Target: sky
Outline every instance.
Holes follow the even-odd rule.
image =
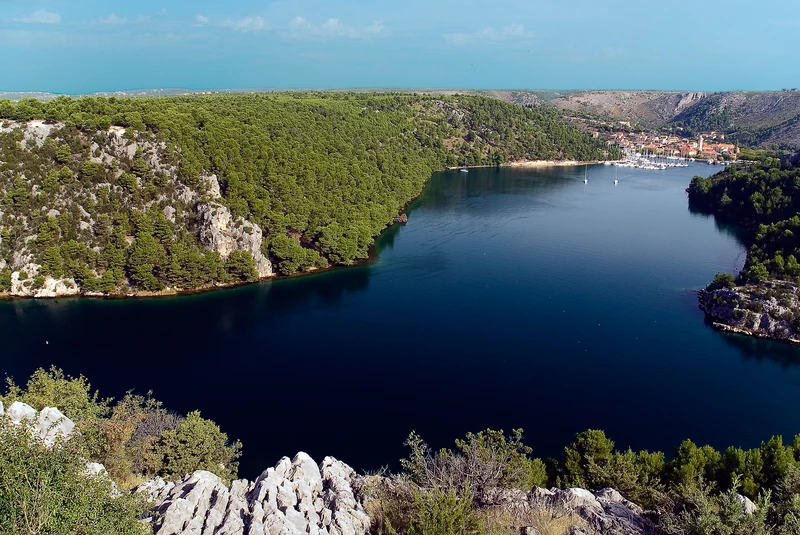
[[[622,0],[209,0],[0,0],[0,91],[44,91],[69,94],[151,88],[220,89],[269,88],[399,88],[556,89],[760,90],[799,87],[800,13],[795,0],[709,0],[693,2]]]

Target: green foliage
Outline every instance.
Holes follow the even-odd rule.
[[[688,189],[690,205],[694,209],[715,214],[718,219],[739,224],[748,231],[751,244],[745,266],[739,278],[746,282],[756,282],[776,278],[800,280],[800,239],[800,168],[797,164],[798,157],[778,158],[769,153],[753,154],[757,161],[735,165],[709,178],[693,177]]]
[[[238,282],[255,282],[258,278],[258,274],[255,261],[253,257],[248,251],[237,250],[232,252],[226,261],[224,268],[230,278]]]
[[[149,478],[158,475],[168,478],[178,478],[199,469],[212,471],[227,481],[236,477],[241,446],[238,442],[229,445],[227,435],[212,421],[202,418],[198,412],[190,413],[186,419],[165,410],[160,403],[149,395],[142,396],[129,393],[116,403],[109,399],[101,399],[83,376],[73,377],[65,375],[62,370],[53,367],[49,370],[39,369],[32,375],[25,388],[18,387],[11,379],[7,379],[7,389],[0,399],[6,407],[18,399],[40,410],[45,407],[56,407],[75,422],[78,434],[72,437],[70,444],[81,448],[86,458],[103,464],[116,483],[122,488],[127,488],[141,478]]]
[[[472,508],[472,495],[468,487],[459,492],[452,488],[442,489],[437,487],[426,491],[415,489],[413,495],[413,504],[409,529],[405,531],[405,535],[480,535],[485,532],[476,514]]]
[[[236,477],[238,466],[236,460],[240,455],[241,446],[239,442],[229,444],[227,435],[220,431],[219,427],[211,421],[201,417],[198,411],[190,413],[176,428],[165,431],[155,446],[156,456],[160,462],[159,475],[169,479],[181,477],[198,469],[213,472],[228,482]]]
[[[697,446],[689,439],[683,441],[677,449],[674,459],[669,463],[669,478],[673,485],[686,485],[703,481],[713,481],[721,463],[721,454],[708,445],[701,447]]]
[[[736,279],[733,275],[725,273],[717,273],[708,289],[725,288],[733,288],[736,284]]]
[[[0,270],[0,292],[7,292],[11,290],[11,277],[12,273],[10,269],[6,268]]]
[[[98,391],[92,391],[91,386],[87,379],[82,376],[74,377],[64,374],[63,370],[53,366],[49,370],[37,369],[28,381],[25,389],[18,387],[9,376],[7,380],[7,390],[5,395],[0,396],[0,400],[7,406],[16,401],[21,401],[39,410],[48,407],[56,407],[69,418],[79,425],[99,419],[108,415],[110,399],[100,399]]]
[[[327,266],[327,261],[315,250],[303,247],[298,240],[285,236],[277,236],[270,242],[270,253],[279,261],[278,270],[283,274],[289,275],[298,271],[307,271],[315,267],[323,267]]]
[[[539,459],[530,458],[531,449],[522,442],[522,429],[515,429],[508,438],[501,430],[486,430],[476,434],[468,433],[464,440],[456,440],[456,450],[442,449],[433,454],[420,436],[412,431],[405,443],[410,449],[409,457],[400,461],[401,465],[415,483],[424,488],[454,488],[460,493],[469,488],[477,505],[488,505],[498,499],[498,489],[515,488],[528,492],[535,486],[544,486],[547,482],[547,473],[544,463]]]
[[[65,122],[65,127],[52,133],[41,147],[19,145],[20,129],[0,134],[0,230],[8,235],[0,243],[0,258],[9,262],[15,253],[27,247],[48,276],[72,276],[84,291],[118,292],[133,290],[189,289],[227,282],[255,280],[248,260],[240,253],[220,269],[220,259],[209,256],[202,249],[194,206],[182,193],[188,186],[201,195],[208,189],[202,178],[214,173],[219,181],[223,204],[234,216],[263,229],[265,249],[282,275],[334,264],[349,264],[367,257],[371,244],[410,199],[419,194],[431,173],[456,164],[493,165],[520,159],[599,159],[617,157],[615,151],[565,122],[560,112],[547,108],[528,109],[485,98],[463,96],[443,97],[391,94],[292,93],[288,94],[232,94],[132,99],[60,98],[47,102],[25,99],[18,103],[2,102],[0,117],[21,120],[32,116]],[[123,141],[136,141],[138,150],[132,155],[117,152],[120,141],[106,130],[111,123],[127,128]],[[59,205],[56,226],[33,242],[27,242],[54,207]],[[176,222],[164,224],[164,209],[170,209]],[[69,241],[81,245],[82,251],[64,249]]]
[[[614,442],[608,439],[602,430],[588,430],[577,434],[574,442],[565,448],[565,454],[564,467],[568,484],[572,486],[592,488],[597,487],[604,478],[603,474],[611,463],[614,446]]]
[[[0,519],[0,532],[15,535],[57,534],[62,535],[144,535],[145,531],[137,518],[146,508],[138,497],[126,494],[116,495],[110,479],[103,475],[91,476],[86,473],[85,457],[76,440],[65,441],[59,440],[51,447],[47,447],[24,425],[14,424],[0,415]]]

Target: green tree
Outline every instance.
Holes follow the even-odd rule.
[[[612,454],[614,447],[614,442],[607,438],[604,432],[600,430],[588,430],[577,434],[573,443],[565,448],[565,460],[564,464],[567,480],[569,485],[578,487],[595,488],[604,480],[604,474],[612,460]]]
[[[216,474],[227,482],[235,479],[238,469],[237,459],[240,455],[241,445],[238,441],[232,444],[228,444],[228,438],[214,422],[201,417],[200,412],[195,411],[188,414],[176,429],[165,431],[154,447],[158,465],[152,468],[160,475],[168,479],[179,478],[196,470],[206,470]]]
[[[239,282],[253,282],[259,279],[254,258],[248,251],[240,250],[234,250],[225,262],[225,270],[232,279]]]

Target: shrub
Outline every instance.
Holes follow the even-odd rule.
[[[453,488],[443,489],[438,487],[428,490],[414,489],[412,513],[409,529],[404,534],[409,535],[478,535],[484,532],[483,527],[472,508],[472,494],[468,486],[458,492]]]
[[[470,433],[462,440],[456,440],[456,452],[444,448],[433,455],[418,434],[412,432],[405,443],[411,450],[409,457],[401,461],[402,466],[409,474],[412,480],[423,488],[453,488],[461,492],[466,488],[470,488],[477,506],[492,505],[503,489],[516,488],[527,492],[535,486],[544,486],[547,482],[547,474],[545,466],[541,460],[528,457],[532,449],[522,444],[522,429],[515,429],[510,437],[506,437],[502,431],[486,430],[476,434]]]
[[[608,466],[612,459],[612,454],[614,446],[614,442],[607,438],[604,432],[600,430],[588,430],[577,434],[575,440],[565,448],[565,460],[564,464],[568,486],[593,488],[602,485]]]
[[[0,398],[7,406],[13,402],[19,400],[39,410],[45,407],[56,407],[79,426],[108,415],[110,399],[101,399],[97,391],[92,392],[90,383],[84,376],[74,377],[67,375],[59,368],[53,366],[48,370],[41,368],[33,373],[24,390],[17,386],[11,378],[7,378],[7,393]]]
[[[206,470],[216,474],[226,481],[235,479],[238,469],[237,459],[240,455],[241,445],[238,441],[228,445],[228,438],[214,422],[201,417],[200,412],[196,411],[188,414],[185,420],[181,421],[176,428],[165,431],[153,449],[155,464],[149,468],[168,479],[179,478],[196,470]]]
[[[136,496],[115,494],[112,481],[103,475],[87,475],[84,455],[76,441],[57,440],[49,449],[24,425],[13,424],[6,418],[0,416],[0,520],[0,533],[15,535],[57,534],[62,535],[143,535],[144,530],[136,518],[146,509]]]

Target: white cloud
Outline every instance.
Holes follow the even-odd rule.
[[[210,21],[208,17],[199,14],[195,16],[195,25],[198,26],[204,26],[208,25]]]
[[[226,19],[221,25],[232,28],[244,32],[261,30],[266,27],[265,20],[260,16],[253,17],[249,16],[237,20]]]
[[[503,27],[499,29],[488,27],[474,33],[454,33],[442,34],[445,41],[452,45],[460,46],[475,42],[480,42],[493,41],[491,42],[518,40],[531,40],[534,36],[533,32],[526,31],[524,25],[515,23]]]
[[[611,47],[604,47],[602,51],[604,56],[611,58],[615,58],[619,57],[623,55],[623,50],[619,48]]]
[[[104,18],[100,19],[100,23],[107,24],[122,24],[128,21],[125,17],[118,16],[114,13],[111,13],[110,15]]]
[[[15,20],[19,22],[28,23],[53,24],[59,24],[61,21],[61,16],[57,13],[49,12],[43,9],[40,9],[27,16]]]
[[[384,24],[382,20],[377,20],[370,25],[365,27],[355,27],[344,24],[338,18],[329,18],[323,23],[318,25],[298,16],[291,20],[289,24],[289,36],[296,38],[314,38],[321,39],[341,37],[341,38],[362,39],[378,35],[384,32],[385,28]]]

